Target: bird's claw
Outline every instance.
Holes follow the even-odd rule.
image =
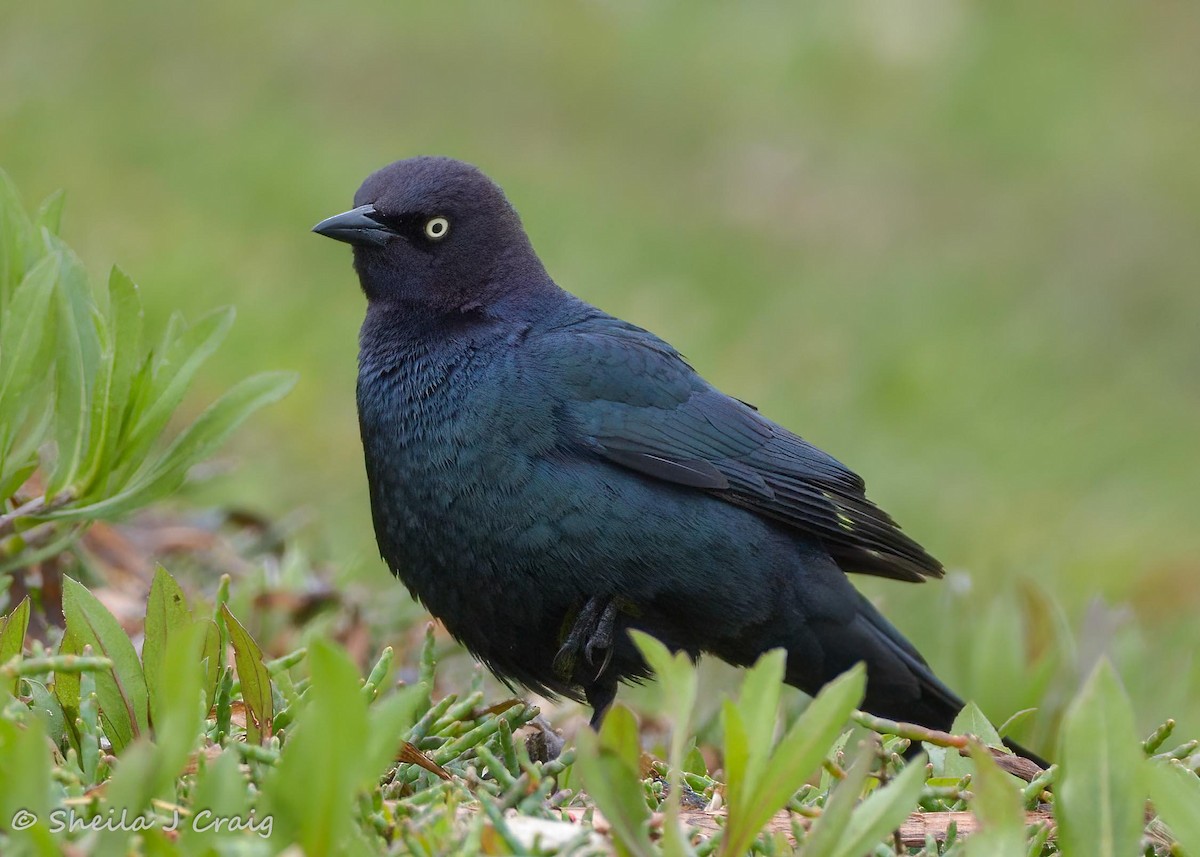
[[[608,667],[612,659],[615,622],[618,611],[615,601],[603,602],[595,596],[587,601],[576,616],[569,632],[553,661],[553,667],[560,676],[568,679],[574,671],[577,656],[581,648],[587,665],[595,667],[598,654],[604,653],[593,682],[599,678]]]
[[[585,659],[590,666],[595,666],[595,652],[600,651],[604,652],[603,659],[593,680],[597,679],[604,673],[611,661],[613,654],[613,640],[617,607],[615,602],[609,602],[594,627],[586,642],[584,649]]]

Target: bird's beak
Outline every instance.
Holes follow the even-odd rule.
[[[397,234],[373,217],[376,208],[368,204],[350,210],[325,219],[314,226],[312,231],[318,234],[354,245],[382,245]]]

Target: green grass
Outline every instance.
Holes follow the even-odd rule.
[[[1080,664],[1109,651],[1127,681],[1142,728],[1172,714],[1200,729],[1200,676],[1192,662],[1200,541],[1200,408],[1197,397],[1200,246],[1200,110],[1194,97],[1200,19],[1191,5],[971,4],[949,0],[644,8],[635,4],[473,4],[454,15],[437,5],[372,2],[345,8],[326,3],[80,4],[54,0],[0,10],[0,161],[30,199],[63,186],[70,195],[64,236],[97,273],[118,259],[140,284],[151,329],[178,308],[189,318],[232,303],[240,318],[193,400],[194,408],[252,370],[298,370],[300,386],[234,445],[245,465],[202,496],[283,513],[302,507],[314,521],[308,537],[374,587],[390,587],[371,540],[353,402],[355,332],[363,307],[345,250],[306,233],[315,220],[344,208],[364,174],[394,158],[435,151],[474,160],[506,187],[551,271],[566,288],[673,341],[712,380],[845,460],[867,478],[873,496],[951,568],[969,571],[977,598],[960,599],[950,586],[865,584],[951,683],[1006,717],[1021,694],[995,680],[993,656],[976,637],[981,603],[1031,579],[1054,595],[1080,630]],[[1110,635],[1094,597],[1132,606]],[[1085,669],[1063,674],[1068,697]]]

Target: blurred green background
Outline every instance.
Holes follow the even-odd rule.
[[[457,8],[417,3],[38,2],[0,9],[0,160],[31,203],[60,186],[69,191],[65,236],[96,274],[119,262],[141,285],[152,324],[234,303],[240,316],[231,338],[206,372],[196,403],[253,370],[299,369],[299,389],[240,434],[232,450],[242,466],[219,487],[219,497],[276,514],[307,511],[309,540],[373,586],[393,587],[373,549],[353,402],[357,326],[364,310],[346,248],[307,233],[316,220],[346,208],[366,173],[399,157],[438,152],[474,161],[507,189],[550,271],[564,287],[673,341],[710,380],[835,454],[867,477],[872,496],[949,567],[971,575],[921,587],[863,583],[949,680],[1005,717],[1019,702],[987,631],[992,602],[1011,605],[1029,580],[1056,597],[1075,626],[1083,660],[1113,649],[1147,724],[1170,713],[1200,727],[1200,666],[1193,665],[1200,592],[1200,22],[1196,4],[969,3],[952,0],[862,0],[805,4],[472,3]]]

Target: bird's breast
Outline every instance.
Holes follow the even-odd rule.
[[[391,568],[416,590],[439,573],[472,574],[485,563],[491,544],[504,532],[525,526],[520,496],[527,491],[535,464],[549,442],[550,420],[534,397],[530,397],[504,348],[461,347],[453,350],[416,348],[385,361],[361,360],[358,389],[359,416],[375,527],[380,549]]]

